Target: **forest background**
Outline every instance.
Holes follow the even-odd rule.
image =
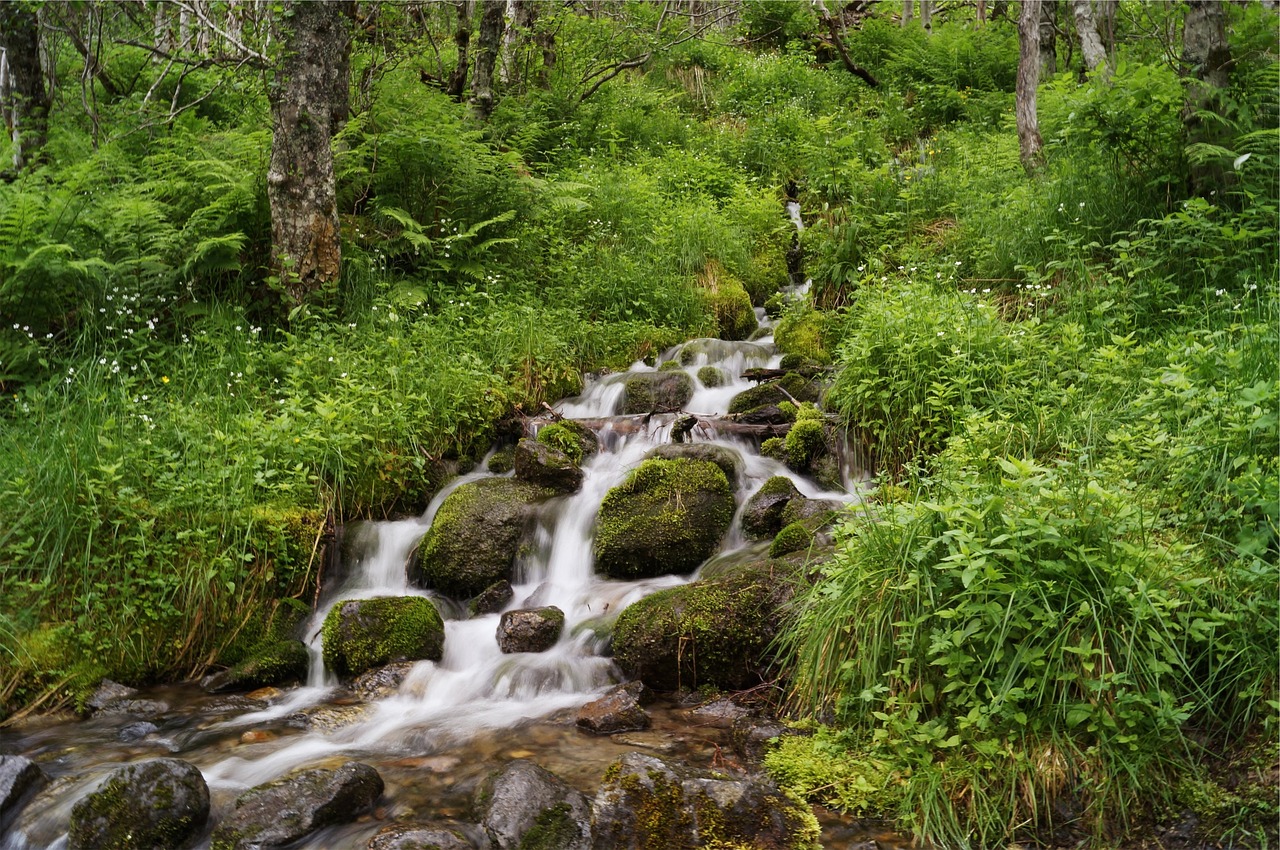
[[[8,129],[0,212],[0,719],[80,703],[103,676],[134,683],[182,679],[237,659],[315,595],[325,541],[342,521],[417,512],[449,472],[483,454],[505,418],[575,392],[585,371],[615,368],[716,327],[717,311],[741,293],[780,314],[779,347],[836,369],[826,407],[875,460],[874,507],[844,521],[834,559],[813,574],[777,658],[788,711],[827,724],[781,745],[769,768],[794,790],[949,844],[989,846],[1026,835],[1067,805],[1102,844],[1129,835],[1150,812],[1194,810],[1227,840],[1274,842],[1276,733],[1278,646],[1278,92],[1276,11],[1265,3],[1061,2],[667,2],[255,3],[180,1],[0,5],[0,96]],[[786,198],[798,199],[807,225],[799,243],[813,298],[790,305],[770,296],[788,279]]]

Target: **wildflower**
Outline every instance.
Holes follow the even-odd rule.
[[[161,377],[161,382],[166,384],[170,382],[169,376],[165,375]]]

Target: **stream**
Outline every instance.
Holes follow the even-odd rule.
[[[0,754],[21,755],[38,763],[52,781],[0,837],[0,850],[64,849],[71,806],[122,764],[169,755],[196,765],[210,786],[214,824],[242,791],[303,767],[334,767],[353,759],[375,766],[386,784],[377,811],[353,824],[319,830],[292,847],[361,849],[384,825],[416,817],[455,822],[480,847],[489,846],[480,828],[468,823],[470,800],[481,779],[506,761],[531,759],[590,796],[607,766],[635,749],[696,768],[736,769],[725,727],[702,720],[694,707],[667,699],[647,707],[654,724],[644,732],[589,736],[574,726],[575,711],[621,681],[598,623],[655,590],[695,580],[700,573],[618,582],[595,574],[592,550],[594,523],[603,498],[656,446],[670,441],[675,414],[654,414],[641,427],[612,427],[626,377],[658,367],[636,362],[629,371],[589,380],[582,395],[556,404],[555,411],[566,418],[607,420],[599,430],[600,452],[583,463],[583,486],[573,494],[541,504],[532,538],[515,564],[514,596],[503,610],[553,605],[564,611],[565,625],[558,642],[546,652],[501,653],[495,638],[500,613],[469,617],[459,602],[410,585],[405,564],[444,500],[459,485],[490,476],[486,471],[460,476],[436,495],[422,516],[399,521],[359,523],[346,528],[344,580],[326,592],[304,628],[312,660],[306,684],[288,690],[264,689],[249,697],[207,694],[194,683],[145,689],[134,696],[126,713],[98,713],[83,721],[51,716],[0,732]],[[445,619],[444,655],[439,662],[418,661],[391,694],[365,702],[346,690],[323,663],[319,627],[332,606],[349,599],[413,595],[429,597]],[[860,472],[842,467],[843,488],[833,493],[760,453],[752,439],[716,434],[714,418],[727,412],[732,397],[753,385],[740,376],[747,368],[776,368],[781,361],[768,334],[751,343],[695,339],[663,354],[656,362],[677,360],[696,387],[685,409],[701,418],[686,440],[724,445],[742,457],[736,495],[738,514],[714,558],[762,554],[767,544],[749,542],[738,527],[747,499],[772,476],[788,476],[803,496],[851,502],[858,498]],[[867,829],[833,813],[819,812],[825,848],[906,847],[907,840]],[[729,378],[722,387],[704,387],[696,377],[701,366],[718,366]],[[771,324],[756,310],[765,334]],[[207,829],[197,848],[210,846]]]

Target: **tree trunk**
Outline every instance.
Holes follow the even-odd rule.
[[[458,56],[457,63],[446,84],[446,93],[456,101],[461,102],[465,89],[470,62],[469,49],[472,19],[474,14],[474,0],[460,0],[455,5],[457,13],[457,27],[454,38]]]
[[[976,21],[978,26],[985,26],[987,19],[986,0],[976,0]]]
[[[1202,120],[1200,113],[1206,111],[1217,112],[1221,106],[1218,94],[1229,85],[1231,55],[1225,34],[1225,7],[1217,0],[1189,0],[1185,17],[1182,62],[1191,78],[1188,82],[1183,117],[1187,143],[1221,143],[1215,132],[1220,128],[1217,122]],[[1219,184],[1225,175],[1221,166],[1208,163],[1194,166],[1191,172],[1192,188],[1196,193],[1203,193]]]
[[[19,3],[0,3],[0,54],[4,67],[5,84],[0,94],[0,109],[4,115],[5,128],[13,141],[12,170],[15,174],[37,161],[46,139],[48,114],[50,103],[41,68],[38,21],[35,9]]]
[[[931,25],[933,9],[933,0],[920,0],[920,16],[921,24],[926,33],[931,33]]]
[[[505,0],[481,0],[482,13],[477,44],[477,52],[472,87],[471,105],[476,115],[482,120],[487,120],[492,113],[496,100],[493,88],[493,73],[498,57],[504,22]]]
[[[541,89],[548,89],[550,85],[550,74],[555,68],[557,57],[554,30],[544,22],[542,26],[536,28],[534,34],[534,42],[542,53],[542,65],[538,73],[538,84]]]
[[[1057,74],[1056,39],[1056,17],[1058,0],[1039,0],[1040,13],[1038,28],[1040,75],[1043,79]]]
[[[1022,164],[1029,172],[1037,169],[1041,161],[1042,140],[1038,128],[1036,97],[1041,61],[1041,47],[1039,43],[1041,30],[1041,0],[1024,0],[1018,24],[1020,50],[1016,86],[1015,114],[1020,146]]]
[[[1087,71],[1092,72],[1100,66],[1105,66],[1107,59],[1106,51],[1099,36],[1089,0],[1071,0],[1077,34],[1081,44],[1082,53]]]
[[[283,23],[284,53],[269,92],[273,121],[273,142],[267,185],[272,218],[273,266],[285,294],[293,304],[300,304],[332,289],[339,279],[341,254],[332,147],[332,137],[346,120],[349,104],[350,19],[355,5],[349,2],[303,2],[291,0],[285,4]]]
[[[1100,35],[1113,65],[1115,58],[1115,24],[1118,5],[1118,0],[1098,0],[1095,17],[1098,25]]]
[[[505,86],[519,86],[526,83],[530,72],[527,46],[533,43],[539,8],[534,0],[512,0],[511,5],[512,19],[504,34],[504,55],[501,78]]]
[[[911,22],[914,16],[914,0],[904,0],[903,9],[903,13],[901,19],[901,24],[904,28]]]

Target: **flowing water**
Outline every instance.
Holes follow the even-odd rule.
[[[318,832],[297,847],[361,847],[383,825],[405,817],[464,818],[469,798],[481,778],[505,760],[529,757],[591,794],[606,766],[626,751],[642,749],[701,768],[721,762],[726,750],[723,730],[702,725],[677,704],[661,703],[652,709],[654,728],[643,733],[597,738],[576,731],[573,712],[618,682],[618,671],[604,654],[603,625],[629,604],[658,589],[697,579],[697,574],[632,581],[608,580],[593,571],[592,541],[595,516],[607,491],[622,481],[652,448],[669,440],[675,415],[654,415],[637,428],[637,417],[617,418],[626,428],[610,425],[628,375],[657,369],[639,362],[626,373],[595,379],[579,397],[561,401],[556,410],[565,417],[607,421],[599,432],[601,451],[584,464],[581,491],[546,502],[539,515],[533,539],[516,565],[513,598],[507,609],[555,604],[567,619],[561,640],[547,652],[502,654],[495,639],[500,614],[469,617],[458,603],[408,584],[405,563],[445,498],[460,484],[486,477],[484,472],[461,476],[439,493],[421,517],[355,526],[347,549],[355,554],[340,588],[330,588],[305,628],[312,662],[307,684],[257,700],[206,695],[193,685],[151,689],[138,697],[163,704],[150,710],[155,729],[128,743],[121,730],[139,717],[99,714],[85,721],[52,718],[0,735],[0,750],[38,760],[54,781],[0,841],[0,850],[64,847],[70,807],[114,768],[131,761],[171,754],[197,765],[211,786],[215,821],[241,791],[302,767],[333,766],[354,758],[376,766],[386,782],[385,806],[358,824]],[[318,628],[331,606],[347,599],[403,595],[429,596],[446,619],[444,653],[440,662],[418,661],[392,695],[366,703],[352,697],[323,666]],[[748,368],[778,366],[770,336],[751,342],[694,340],[663,355],[683,363],[697,390],[685,410],[703,417],[689,438],[727,446],[742,456],[737,495],[740,506],[772,475],[785,475],[808,497],[854,500],[857,470],[844,470],[844,490],[831,493],[758,453],[752,441],[716,434],[714,417],[725,413],[733,396],[751,385],[739,376]],[[829,818],[830,848],[847,847],[869,837]],[[736,519],[721,548],[723,556],[762,549],[743,540]],[[731,380],[722,387],[703,387],[695,375],[706,364],[721,368]]]

